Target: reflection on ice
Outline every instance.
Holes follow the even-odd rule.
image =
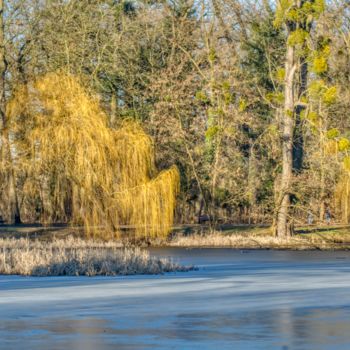
[[[159,249],[151,252],[155,254],[172,257],[186,264],[191,263],[200,267],[199,271],[159,276],[137,276],[110,278],[27,278],[12,276],[0,276],[0,349],[139,349],[275,349],[349,349],[350,338],[350,252],[284,252],[252,251],[247,254],[231,250],[206,249],[198,250]]]

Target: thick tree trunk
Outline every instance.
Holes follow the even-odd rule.
[[[350,190],[349,185],[349,178],[347,178],[346,183],[345,198],[344,202],[343,219],[343,223],[345,224],[349,224],[349,194]]]
[[[48,177],[44,175],[41,180],[41,188],[42,206],[42,210],[41,221],[44,225],[48,225],[52,223],[54,219],[53,216],[53,210],[50,192],[51,194],[50,186],[50,182]]]
[[[277,212],[276,233],[278,237],[284,237],[292,235],[292,226],[289,219],[289,211],[291,199],[291,191],[290,193],[293,167],[293,137],[295,121],[294,120],[294,83],[296,67],[294,47],[288,45],[287,50],[285,68],[285,100],[283,122],[282,149],[282,172],[279,190],[280,194],[278,197]]]
[[[307,88],[308,68],[306,59],[303,55],[298,57],[295,47],[289,44],[287,39],[287,47],[285,67],[285,100],[283,120],[282,154],[283,152],[281,183],[280,182],[278,201],[276,207],[277,211],[276,234],[280,237],[285,237],[293,234],[293,223],[291,210],[292,190],[292,184],[293,172],[296,176],[301,172],[303,165],[304,142],[303,137],[303,124],[301,118],[301,111],[305,108],[301,102],[297,103],[305,93]],[[311,27],[310,23],[286,21],[286,25],[290,35],[298,29],[309,32]],[[306,1],[299,0],[294,2],[295,9],[301,9]]]
[[[293,171],[298,174],[303,168],[304,148],[303,127],[303,123],[301,117],[301,112],[306,108],[301,104],[296,105],[295,118],[295,123],[293,141]],[[307,88],[308,68],[307,62],[305,57],[301,57],[299,61],[300,67],[299,83],[298,100],[305,94]]]
[[[110,127],[114,128],[116,127],[116,123],[117,105],[117,98],[115,94],[112,94],[110,105]]]
[[[254,145],[250,145],[250,150],[248,168],[248,198],[249,204],[248,223],[250,224],[254,221],[253,216],[256,208],[257,190],[257,180],[256,182],[257,176],[256,161],[254,151]]]
[[[8,194],[7,202],[8,213],[6,213],[8,222],[17,224],[21,222],[18,202],[16,188],[15,178],[12,160],[6,113],[5,79],[7,68],[7,64],[5,54],[5,45],[4,22],[4,1],[0,0],[0,117],[2,124],[1,136],[2,148],[2,164],[6,167],[7,179],[7,183],[6,183]]]
[[[324,142],[322,132],[320,136],[321,141],[320,144],[320,148],[322,152],[320,170],[321,174],[320,183],[320,202],[319,207],[320,205],[319,212],[319,223],[323,223],[325,212],[326,206],[325,208],[326,191],[325,176],[324,161],[325,157],[324,150]]]
[[[197,217],[197,223],[200,224],[202,223],[202,219],[201,219],[204,207],[205,207],[205,203],[203,198],[201,195],[199,200],[200,202],[199,209]]]

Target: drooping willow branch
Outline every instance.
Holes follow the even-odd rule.
[[[120,128],[115,130],[108,127],[107,117],[100,107],[97,99],[87,92],[75,77],[57,73],[51,73],[25,86],[20,87],[8,107],[8,112],[16,150],[18,173],[26,174],[22,189],[23,201],[27,211],[35,211],[39,202],[41,207],[41,220],[50,223],[57,221],[68,221],[75,224],[83,224],[87,232],[96,234],[96,227],[103,227],[105,232],[119,232],[122,225],[133,226],[138,236],[157,236],[166,235],[172,226],[176,197],[179,187],[179,175],[175,166],[158,174],[155,164],[152,141],[137,123],[131,121],[123,122]]]

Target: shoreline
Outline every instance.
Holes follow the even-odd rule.
[[[128,248],[136,247],[145,248],[186,248],[190,249],[201,248],[248,250],[315,251],[315,250],[326,251],[346,251],[350,250],[350,226],[341,225],[312,227],[301,226],[296,229],[296,234],[291,237],[285,238],[279,238],[271,235],[270,227],[259,225],[245,226],[247,225],[237,225],[225,230],[221,230],[209,232],[208,227],[204,226],[200,227],[200,231],[196,230],[190,231],[191,226],[183,226],[180,230],[178,226],[168,238],[147,238],[141,239],[124,235],[118,238],[113,239],[109,239],[86,237],[81,228],[73,227],[57,227],[20,226],[0,227],[0,240],[7,239],[28,239],[31,241],[44,241],[49,243],[55,240],[79,239],[91,246],[97,246],[101,243],[121,248],[125,247]]]

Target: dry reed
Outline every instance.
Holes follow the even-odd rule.
[[[187,236],[177,235],[166,244],[171,247],[224,247],[240,249],[286,249],[299,250],[322,249],[333,249],[337,248],[341,249],[346,247],[337,245],[334,241],[328,241],[321,237],[313,235],[305,236],[295,236],[288,238],[280,238],[268,235],[240,234],[225,235],[216,231],[215,233],[205,234],[196,234]]]
[[[148,252],[139,248],[120,248],[119,243],[93,241],[70,238],[63,240],[54,240],[50,242],[41,241],[22,238],[23,239],[0,239],[0,274],[11,275],[56,276],[76,276],[80,275],[91,276],[101,275],[106,276],[144,274],[159,274],[167,272],[184,271],[188,271],[192,267],[184,267],[168,259],[152,257]]]
[[[349,170],[345,170],[341,175],[338,180],[334,195],[335,202],[337,209],[341,212],[342,218],[342,222],[347,223],[349,223],[350,219],[350,174]]]

